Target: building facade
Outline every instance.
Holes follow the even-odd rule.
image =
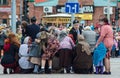
[[[0,0],[0,24],[5,24],[10,25],[11,15],[11,0]],[[20,15],[20,1],[22,0],[16,0],[16,17],[18,18]]]
[[[65,3],[68,1],[66,0],[34,0],[38,2],[30,2],[28,3],[29,7],[29,11],[28,16],[30,18],[34,16],[37,18],[37,23],[41,23],[42,21],[42,17],[46,15],[61,13],[65,13]],[[75,15],[81,18],[80,22],[81,20],[81,23],[85,23],[86,25],[90,25],[92,23],[96,24],[99,20],[101,18],[107,15],[104,12],[104,8],[107,6],[107,3],[103,1],[108,1],[106,0],[78,0],[80,5],[80,8],[83,8],[82,10],[80,9],[80,13]],[[11,0],[0,0],[0,23],[5,23],[9,25],[10,25],[11,11]],[[16,14],[17,12],[16,17],[19,18],[20,18],[20,5],[21,7],[20,1],[22,0],[16,0]],[[114,2],[111,4],[112,8],[112,14],[110,16],[111,21],[113,19],[115,19],[115,9],[116,5]],[[118,20],[118,24],[120,24],[119,22]],[[106,5],[104,5],[105,3]],[[120,5],[119,3],[118,5]],[[51,8],[52,6],[52,10]]]
[[[43,2],[35,3],[33,6],[33,3],[29,3],[29,7],[30,9],[29,14],[29,18],[33,17],[31,16],[36,16],[36,17],[38,21],[38,23],[40,23],[43,16],[51,14],[64,13],[65,13],[65,2],[66,4],[67,0],[50,0],[52,1],[40,0]],[[84,12],[82,15],[82,11],[80,14],[76,14],[75,16],[83,18],[81,19],[83,24],[84,21],[85,22],[87,23],[85,24],[90,24],[92,22],[93,18],[94,8],[93,4],[93,0],[78,0],[81,8],[82,6],[84,8]],[[46,10],[44,8],[45,6],[52,7],[52,12],[48,13],[50,12],[47,13],[43,10]],[[87,17],[86,15],[87,13]]]

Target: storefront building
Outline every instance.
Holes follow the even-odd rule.
[[[108,4],[108,0],[94,0],[94,8],[95,6],[94,11],[95,11],[94,14],[94,19],[93,17],[94,20],[93,21],[95,25],[99,20],[100,19],[104,17],[107,17],[107,8],[109,4],[110,6],[110,21],[113,22],[111,21],[115,19],[115,8],[117,7],[117,3],[116,0],[111,0],[110,4],[109,2]]]
[[[11,0],[0,0],[0,24],[5,24],[10,25],[11,15]],[[16,15],[17,19],[20,15],[20,0],[16,0],[16,13],[17,13]]]
[[[30,19],[32,16],[36,16],[38,20],[38,24],[39,22],[40,24],[42,17],[47,15],[61,13],[65,13],[65,2],[66,4],[67,0],[48,0],[50,1],[46,0],[38,0],[40,1],[36,0],[35,0],[35,4],[33,6],[33,3],[28,4],[30,5],[29,8],[30,8],[29,15]],[[90,24],[91,24],[91,23],[93,19],[94,8],[93,4],[93,0],[78,0],[80,5],[80,13],[79,14],[75,14],[75,17],[78,17],[82,19],[79,21],[83,21],[80,23]],[[82,8],[84,9],[81,9]]]
[[[80,22],[85,24],[86,25],[90,25],[92,23],[96,24],[99,20],[101,17],[106,16],[106,13],[104,12],[107,5],[107,0],[78,0],[80,5],[80,9],[79,14],[75,14],[75,18],[76,17],[82,18],[80,20]],[[29,18],[34,17],[32,16],[36,16],[37,20],[37,23],[41,23],[42,21],[42,17],[48,15],[60,13],[65,13],[65,3],[69,0],[33,0],[36,2],[29,2],[29,12],[28,14]],[[11,0],[0,0],[0,23],[4,23],[10,25],[11,13]],[[110,5],[112,9],[111,8],[111,13],[110,18],[111,20],[115,18],[115,12],[116,2],[113,1],[115,0],[112,0],[111,4]],[[16,14],[17,12],[16,17],[19,18],[20,18],[20,1],[22,0],[16,0]]]

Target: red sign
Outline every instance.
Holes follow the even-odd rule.
[[[48,0],[35,0],[36,3],[45,2]]]

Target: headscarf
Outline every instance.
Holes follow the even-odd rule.
[[[61,31],[59,37],[59,41],[61,42],[67,35],[68,34],[64,31]]]
[[[24,44],[28,44],[28,42],[30,38],[28,35],[24,40]]]
[[[91,54],[90,47],[88,43],[87,43],[82,35],[78,35],[78,44],[81,44],[82,46],[82,52],[86,52],[89,56]]]
[[[90,26],[87,26],[83,29],[86,31],[87,30],[91,31],[91,30]]]

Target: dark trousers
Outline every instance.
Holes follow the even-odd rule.
[[[29,74],[33,72],[33,69],[21,69],[21,73],[24,74]]]
[[[60,62],[60,66],[63,67],[70,67],[72,64],[72,50],[66,49],[61,49],[59,52]]]

